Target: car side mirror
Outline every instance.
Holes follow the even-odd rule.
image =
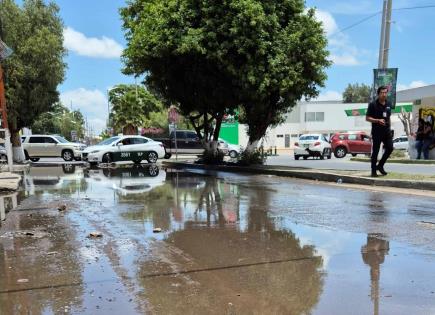
[[[118,145],[116,146],[123,146],[123,143],[121,142],[116,144]]]

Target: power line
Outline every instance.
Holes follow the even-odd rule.
[[[342,33],[347,30],[356,26],[363,23],[364,22],[380,14],[383,11],[379,11],[367,17],[362,19],[357,22],[342,29],[341,29],[334,33],[329,36],[330,37],[332,37],[340,33]]]
[[[378,11],[369,16],[366,17],[358,21],[357,22],[337,31],[329,36],[327,37],[330,38],[336,35],[361,24],[370,19],[382,13],[382,11]],[[420,9],[435,8],[435,4],[433,5],[415,6],[392,9],[393,11],[397,11],[410,10]]]

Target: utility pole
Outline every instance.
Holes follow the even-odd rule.
[[[383,0],[383,11],[382,16],[381,33],[380,40],[379,55],[378,68],[383,69],[388,67],[388,60],[390,41],[391,18],[392,6],[392,0]]]

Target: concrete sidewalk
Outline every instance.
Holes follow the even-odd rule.
[[[246,173],[255,174],[263,174],[290,177],[311,180],[330,182],[352,184],[375,186],[380,186],[421,190],[435,191],[435,178],[431,180],[390,179],[386,179],[381,176],[377,178],[373,178],[363,175],[359,172],[355,172],[331,170],[310,169],[306,169],[284,166],[269,166],[265,165],[257,166],[216,165],[211,165],[197,164],[191,161],[187,162],[164,161],[162,164],[168,167],[179,168],[212,170],[217,171]]]

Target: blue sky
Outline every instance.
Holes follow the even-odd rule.
[[[121,71],[122,65],[119,57],[126,44],[123,34],[118,9],[126,4],[124,0],[95,0],[91,1],[79,0],[57,0],[65,27],[65,46],[68,50],[66,79],[59,88],[61,99],[65,105],[82,111],[97,134],[103,129],[108,115],[107,102],[107,90],[115,84],[124,83],[134,83],[134,78],[122,75]],[[324,24],[325,31],[329,39],[330,58],[335,63],[327,70],[328,78],[325,88],[321,90],[320,100],[337,100],[348,83],[371,83],[373,68],[377,67],[381,15],[380,14],[342,33],[339,31],[381,10],[382,0],[353,1],[331,0],[306,0],[307,6],[318,8],[317,16]],[[398,83],[400,89],[425,85],[434,83],[435,63],[435,8],[409,10],[394,10],[392,18],[391,44],[389,66],[399,68]],[[393,9],[417,6],[435,5],[435,0],[393,0]]]

